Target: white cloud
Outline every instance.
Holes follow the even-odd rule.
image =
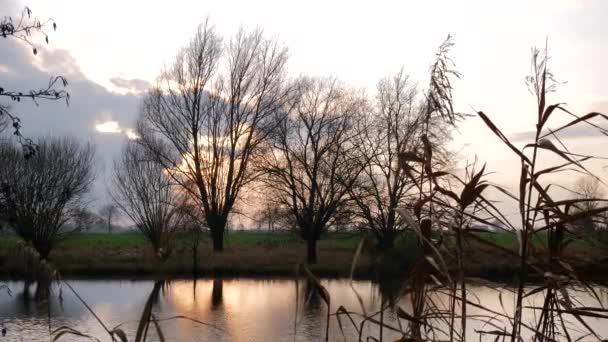
[[[119,126],[118,122],[114,121],[107,121],[102,123],[98,123],[95,125],[95,129],[99,132],[104,133],[121,133],[122,131],[120,127]]]
[[[96,131],[101,133],[116,134],[125,134],[128,138],[133,140],[138,138],[138,136],[133,129],[129,128],[121,128],[118,122],[113,120],[109,120],[101,123],[96,123],[95,128]]]
[[[134,130],[130,129],[125,129],[125,133],[128,138],[132,140],[135,140],[139,138],[139,137],[135,132]]]

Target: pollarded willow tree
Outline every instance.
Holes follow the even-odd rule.
[[[369,111],[361,115],[354,125],[358,162],[363,168],[357,186],[352,187],[350,193],[353,200],[356,204],[354,214],[365,222],[364,226],[372,233],[380,248],[384,249],[393,247],[396,236],[407,228],[407,225],[397,212],[397,207],[410,207],[418,198],[417,184],[409,177],[404,168],[400,167],[398,155],[404,150],[418,151],[424,149],[420,138],[426,133],[437,156],[433,163],[447,164],[449,154],[444,147],[449,135],[449,129],[441,122],[434,120],[429,130],[425,129],[425,113],[419,90],[407,75],[403,71],[378,81],[376,99]]]
[[[397,235],[405,226],[395,209],[400,206],[406,206],[409,192],[414,187],[414,183],[410,181],[398,165],[398,153],[403,149],[419,144],[421,122],[419,116],[415,112],[417,91],[415,87],[401,71],[393,77],[382,79],[377,86],[377,97],[374,109],[360,117],[355,126],[358,133],[356,147],[360,150],[359,161],[364,167],[358,186],[350,189],[351,195],[356,205],[356,215],[362,218],[373,235],[381,248],[391,248]]]
[[[114,172],[113,185],[110,195],[116,204],[134,223],[137,228],[151,244],[155,255],[159,260],[164,261],[171,255],[174,237],[184,218],[181,208],[185,200],[185,193],[178,188],[173,187],[171,179],[162,166],[154,161],[143,147],[131,141],[125,146],[122,156],[114,165]]]
[[[307,243],[307,260],[311,265],[317,262],[316,243],[332,223],[338,213],[350,203],[349,191],[357,180],[362,168],[356,162],[353,135],[357,133],[352,128],[355,117],[363,111],[366,102],[364,98],[333,79],[303,79],[297,82],[297,94],[287,110],[280,114],[277,120],[278,125],[268,143],[268,148],[262,168],[266,175],[264,181],[278,205],[287,209],[294,218],[300,235]]]
[[[212,236],[214,251],[222,251],[224,233],[227,222],[243,187],[255,180],[258,176],[250,167],[251,162],[258,157],[261,144],[276,125],[272,118],[282,108],[290,93],[285,84],[287,50],[276,41],[265,39],[260,29],[249,33],[241,29],[226,45],[211,25],[206,22],[199,29],[189,44],[179,52],[173,64],[161,73],[156,85],[145,97],[138,126],[138,142],[181,188],[189,194],[201,208]]]
[[[61,236],[63,227],[81,207],[95,177],[94,170],[94,148],[89,144],[82,144],[73,138],[47,138],[36,141],[37,153],[33,158],[24,158],[25,151],[14,144],[4,143],[0,144],[0,203],[1,215],[18,236],[33,246],[42,258],[46,258]]]

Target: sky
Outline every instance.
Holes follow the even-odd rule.
[[[608,39],[608,1],[599,0],[425,1],[219,1],[91,1],[0,0],[0,16],[16,16],[26,4],[39,19],[54,18],[59,28],[49,34],[50,44],[42,46],[34,57],[28,47],[10,40],[0,40],[0,80],[11,88],[28,89],[45,85],[51,75],[64,74],[70,82],[71,103],[20,104],[12,108],[23,120],[23,134],[30,136],[69,134],[93,142],[97,147],[100,170],[93,196],[99,204],[107,200],[105,189],[112,165],[136,120],[141,96],[154,80],[164,66],[170,63],[179,49],[192,37],[198,24],[208,18],[226,40],[240,28],[262,28],[267,36],[275,37],[289,48],[289,75],[334,76],[373,95],[378,79],[403,69],[424,87],[428,81],[428,71],[437,47],[448,34],[454,35],[455,43],[451,56],[463,77],[455,83],[454,99],[457,110],[469,114],[481,109],[519,146],[523,146],[534,128],[535,104],[523,80],[530,70],[530,50],[532,46],[544,46],[547,40],[552,58],[550,66],[559,81],[558,91],[550,96],[549,102],[566,102],[570,110],[581,114],[592,110],[608,112]],[[514,188],[520,162],[485,127],[479,118],[471,117],[459,125],[451,147],[460,154],[461,164],[477,156],[492,171],[491,180]],[[584,128],[560,136],[577,152],[604,155],[601,137]],[[597,162],[590,167],[605,176],[604,163]],[[568,185],[574,181],[571,176],[556,180]]]

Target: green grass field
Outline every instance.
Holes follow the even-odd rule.
[[[74,234],[65,236],[55,247],[51,253],[50,260],[63,274],[88,275],[108,275],[155,274],[160,271],[171,273],[184,274],[192,272],[192,260],[191,237],[185,234],[177,236],[172,255],[164,265],[160,266],[155,262],[149,245],[141,234],[133,233]],[[306,244],[294,235],[269,233],[227,233],[224,253],[213,253],[210,239],[207,234],[202,235],[197,258],[198,268],[200,273],[213,272],[244,274],[292,274],[297,264],[306,262]],[[348,274],[353,256],[361,236],[350,234],[329,234],[318,243],[319,264],[312,267],[321,274],[336,276]],[[1,273],[20,273],[20,268],[11,257],[17,240],[15,236],[5,235],[0,237],[0,262],[4,262]],[[368,259],[363,256],[361,263],[365,268]]]
[[[75,234],[67,236],[56,246],[57,250],[90,249],[123,249],[140,248],[144,249],[148,247],[147,242],[141,234],[133,232],[134,233],[106,234],[108,233],[84,234]],[[225,239],[225,245],[226,249],[235,248],[261,246],[261,247],[268,246],[290,244],[299,244],[304,243],[297,237],[289,234],[263,233],[246,233],[241,232],[233,234],[228,234]],[[362,237],[360,235],[346,234],[330,234],[319,242],[319,248],[353,252]],[[176,236],[175,247],[176,250],[190,248],[191,238],[189,235],[184,234]],[[212,243],[207,235],[201,235],[201,243],[203,248]],[[5,244],[10,244],[15,238],[10,236]]]
[[[191,236],[178,234],[172,255],[162,266],[157,263],[147,242],[140,233],[124,233],[74,234],[66,236],[59,242],[50,255],[51,262],[65,275],[102,276],[118,275],[122,276],[153,275],[163,272],[174,274],[190,274],[193,268],[191,242]],[[240,232],[227,234],[224,253],[214,253],[208,235],[203,234],[197,257],[198,273],[223,273],[255,275],[280,274],[286,275],[293,274],[296,265],[306,261],[306,244],[294,235],[282,233],[253,233]],[[318,263],[311,268],[319,275],[332,276],[348,276],[356,247],[364,236],[356,234],[334,234],[326,234],[318,243]],[[395,248],[388,254],[380,254],[375,250],[373,242],[367,244],[357,266],[358,275],[370,276],[379,259],[390,272],[406,272],[407,265],[415,261],[420,255],[416,237],[412,232],[398,238]],[[489,273],[511,269],[517,264],[511,255],[494,251],[491,247],[470,241],[465,247],[470,267],[480,273]],[[23,274],[23,267],[14,253],[17,237],[3,234],[0,238],[0,274]],[[517,251],[517,240],[514,234],[502,233],[482,233],[479,237],[513,252]],[[583,241],[576,241],[569,246],[569,252],[588,259],[597,257],[600,251]],[[535,244],[541,256],[546,237],[541,234]]]

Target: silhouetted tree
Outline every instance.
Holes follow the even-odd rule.
[[[44,36],[48,45],[47,25],[52,25],[54,31],[58,25],[51,19],[42,22],[38,19],[31,16],[32,12],[29,7],[26,7],[18,18],[14,18],[9,16],[0,18],[0,38],[13,39],[20,41],[30,46],[34,55],[39,54],[37,49],[30,39],[33,36]],[[0,82],[0,99],[4,98],[15,103],[19,103],[23,100],[31,100],[37,105],[39,100],[54,100],[65,99],[67,104],[70,95],[63,89],[67,86],[67,80],[61,76],[55,76],[50,78],[48,85],[42,88],[29,90],[25,89],[12,90],[8,88]],[[11,123],[14,133],[24,150],[24,156],[28,157],[34,154],[36,150],[36,146],[30,138],[25,138],[21,133],[21,121],[19,117],[12,112],[11,106],[7,103],[0,102],[0,133]]]
[[[436,122],[429,131],[425,132],[424,110],[420,103],[418,89],[402,71],[392,76],[383,79],[378,82],[376,100],[367,113],[361,115],[355,125],[358,163],[364,167],[356,186],[351,188],[350,194],[356,204],[354,214],[365,222],[364,226],[371,232],[380,247],[384,249],[393,247],[395,239],[407,226],[395,210],[399,207],[405,207],[417,199],[416,183],[399,165],[398,154],[404,150],[422,150],[421,136],[426,133],[434,144],[435,156],[444,156],[433,162],[444,162],[447,156],[443,148],[448,136],[446,125]]]
[[[264,179],[266,185],[272,193],[272,199],[279,205],[288,209],[295,219],[300,236],[307,242],[308,263],[317,263],[316,244],[322,234],[331,224],[337,212],[349,202],[349,190],[355,183],[361,170],[361,166],[354,164],[355,158],[351,155],[354,150],[352,124],[354,117],[360,113],[365,100],[333,79],[301,79],[298,83],[298,94],[290,108],[277,118],[278,125],[269,141],[269,145],[262,168],[267,175]]]
[[[64,224],[72,218],[75,210],[81,207],[84,197],[88,192],[95,176],[93,169],[94,148],[89,144],[82,144],[72,138],[44,138],[36,142],[38,152],[34,158],[24,159],[25,151],[12,144],[0,144],[0,201],[4,216],[9,224],[21,238],[32,245],[44,260],[60,237]]]
[[[266,201],[260,204],[260,208],[256,211],[254,218],[258,225],[259,230],[264,226],[266,227],[268,231],[274,231],[277,226],[278,222],[281,218],[282,213],[280,208],[271,201]]]
[[[93,226],[104,222],[103,218],[91,211],[85,208],[79,208],[74,210],[73,217],[73,223],[77,231],[83,231],[91,229]]]
[[[573,207],[572,212],[575,214],[581,212],[590,212],[602,206],[601,202],[605,200],[605,194],[598,178],[589,175],[585,175],[577,180],[574,186],[575,197],[579,200]],[[576,221],[575,224],[579,229],[586,233],[591,233],[606,224],[606,213],[599,213],[601,214],[590,216],[586,216]]]
[[[105,205],[100,209],[99,213],[100,215],[103,219],[107,227],[109,233],[113,232],[112,231],[112,220],[116,213],[118,208],[115,204],[111,203]]]
[[[151,244],[155,255],[162,261],[166,260],[172,252],[174,237],[177,230],[180,226],[183,216],[179,209],[184,199],[184,194],[173,187],[170,178],[161,165],[154,161],[143,147],[133,142],[129,142],[124,148],[122,156],[119,161],[115,162],[113,184],[110,194],[116,204],[134,223],[138,229]]]
[[[259,30],[249,33],[240,30],[224,47],[221,38],[210,24],[206,23],[201,26],[188,46],[179,52],[172,66],[162,72],[155,87],[145,97],[138,126],[138,143],[145,147],[152,158],[165,169],[168,175],[196,200],[202,211],[212,236],[214,251],[222,251],[224,234],[228,219],[243,187],[258,177],[249,167],[260,151],[260,146],[274,126],[273,116],[283,105],[288,95],[284,83],[287,50],[275,41],[265,39]]]

